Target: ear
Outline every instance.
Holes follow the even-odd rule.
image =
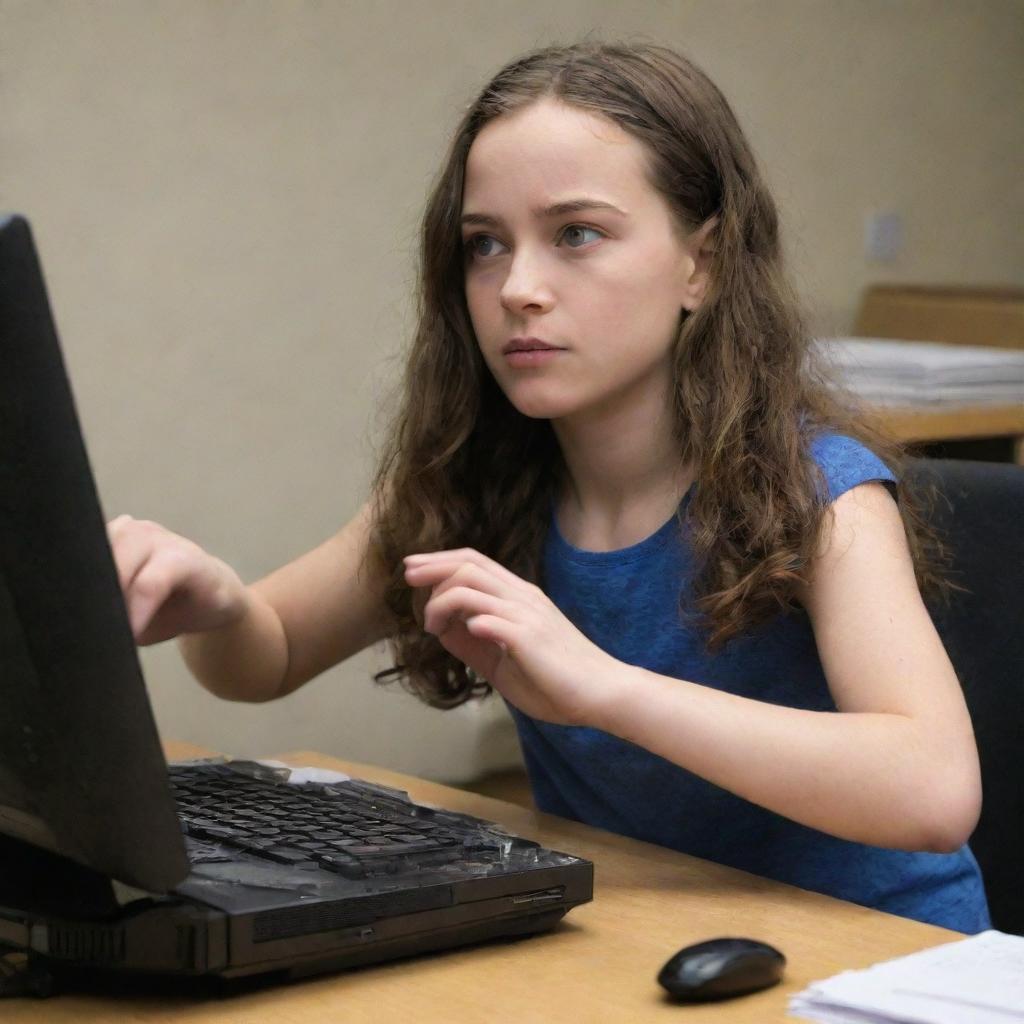
[[[714,232],[719,222],[718,215],[710,218],[687,238],[684,243],[686,253],[684,261],[685,278],[681,303],[683,308],[691,312],[700,306],[703,301],[709,285],[711,260],[717,244],[717,236]]]

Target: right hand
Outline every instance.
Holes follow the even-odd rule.
[[[246,588],[238,576],[227,564],[204,551],[201,547],[153,522],[121,515],[106,524],[134,639],[141,646],[155,644],[185,633],[199,632],[223,627],[241,619],[246,611],[248,599]]]

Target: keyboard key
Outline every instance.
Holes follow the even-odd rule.
[[[366,792],[362,787],[331,789],[324,787],[290,787],[271,780],[251,779],[225,766],[196,766],[171,775],[185,834],[283,864],[319,863],[323,868],[351,878],[418,870],[469,855],[478,859],[495,853],[501,845],[474,830],[459,830],[448,818],[435,823],[434,813],[392,798]]]
[[[308,851],[300,850],[292,848],[275,848],[271,847],[260,852],[262,856],[280,863],[293,864],[311,861],[315,859]]]
[[[334,853],[322,856],[318,860],[321,867],[339,874],[350,879],[361,879],[366,877],[367,873],[366,866],[357,859],[341,853]]]

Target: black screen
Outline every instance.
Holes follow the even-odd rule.
[[[165,767],[55,329],[29,225],[22,217],[0,215],[0,832],[54,851],[113,878],[155,891],[170,889],[188,873],[183,844],[170,796]]]

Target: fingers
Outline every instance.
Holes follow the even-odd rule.
[[[530,585],[496,561],[471,548],[462,548],[407,556],[404,560],[407,569],[415,569],[431,577],[437,575],[438,580],[465,565],[473,566],[492,575],[498,580],[510,586],[526,587]]]
[[[473,637],[490,641],[507,650],[511,648],[519,630],[523,614],[544,596],[539,589],[479,552],[468,548],[409,556],[404,560],[406,581],[413,587],[433,589],[423,609],[425,630],[441,638],[457,623],[463,623]]]
[[[157,613],[177,588],[186,582],[193,569],[188,551],[193,545],[154,522],[134,519],[128,515],[121,515],[106,526],[133,635],[137,640],[143,635]]]
[[[429,565],[415,566],[406,568],[406,580],[413,587],[432,587],[431,597],[438,597],[454,587],[469,587],[496,597],[506,597],[518,592],[513,587],[493,573],[470,563],[445,563],[440,561]]]
[[[514,653],[514,642],[515,638],[512,623],[499,616],[480,614],[467,619],[465,624],[467,630],[473,637],[494,643],[507,652]]]
[[[439,595],[435,594],[428,601],[424,610],[424,627],[426,631],[438,636],[442,635],[456,622],[468,621],[475,616],[486,614],[508,620],[514,612],[514,606],[509,602],[471,587],[456,586]]]
[[[143,635],[156,613],[168,599],[181,581],[180,567],[172,556],[158,554],[147,562],[134,579],[126,596],[126,603],[133,636],[137,639]]]
[[[133,580],[152,553],[156,542],[156,533],[152,528],[155,524],[134,520],[131,516],[123,515],[111,521],[107,526],[108,537],[113,555],[122,592],[127,593]]]
[[[108,531],[133,635],[138,644],[156,643],[182,634],[218,628],[243,617],[247,607],[246,587],[230,566],[206,552],[198,545],[153,522],[120,516],[108,523]]]
[[[122,514],[109,521],[106,526],[109,536],[121,528],[127,523],[133,521],[133,516],[126,514]]]
[[[538,588],[506,569],[498,563],[471,549],[465,549],[458,551],[409,556],[405,560],[405,578],[412,587],[433,587],[432,596],[436,596],[455,586],[468,586],[496,596],[509,598],[532,599],[539,594]]]

